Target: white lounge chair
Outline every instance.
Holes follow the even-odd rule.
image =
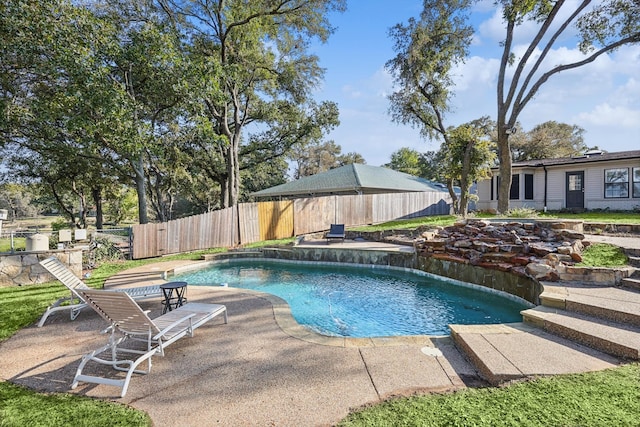
[[[108,344],[84,356],[78,368],[71,387],[75,389],[80,381],[121,387],[121,397],[125,396],[131,377],[135,373],[146,374],[150,372],[152,364],[151,359],[154,355],[164,356],[164,350],[167,346],[186,335],[193,336],[194,330],[220,314],[224,314],[224,324],[228,322],[226,307],[218,304],[188,303],[152,320],[128,294],[121,292],[89,289],[80,291],[85,301],[109,323],[111,333]],[[124,378],[116,379],[82,374],[85,365],[91,361],[111,366],[117,370],[127,372]],[[130,339],[143,343],[136,349],[129,343],[126,348],[122,345]],[[136,369],[143,361],[147,361],[147,370]],[[122,355],[134,355],[126,357],[118,359]],[[105,359],[99,356],[105,352]]]
[[[57,258],[53,256],[40,262],[41,265],[70,290],[71,294],[69,297],[60,298],[55,303],[48,307],[38,323],[37,327],[42,327],[49,315],[57,311],[66,310],[70,310],[70,317],[72,321],[77,317],[81,310],[87,306],[82,296],[77,292],[80,290],[92,289],[81,280],[65,265]],[[162,297],[162,292],[159,285],[153,285],[140,287],[123,289],[117,291],[127,293],[135,299],[143,299],[155,297]],[[66,302],[70,303],[67,305],[61,305]]]

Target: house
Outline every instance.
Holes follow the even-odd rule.
[[[257,198],[299,198],[335,195],[376,194],[391,193],[422,192],[447,192],[446,186],[418,177],[386,168],[360,164],[350,164],[314,175],[300,178],[300,179],[252,193],[251,195]]]
[[[568,158],[545,159],[516,162],[512,163],[512,183],[510,193],[510,208],[528,207],[538,210],[593,210],[598,209],[631,210],[640,208],[640,150],[608,153],[593,149],[581,155]],[[499,168],[495,166],[492,170],[492,178],[478,183],[478,196],[477,209],[482,210],[496,210],[498,202]]]

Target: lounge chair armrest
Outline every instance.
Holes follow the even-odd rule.
[[[159,338],[166,334],[167,332],[175,327],[181,323],[195,316],[196,313],[191,313],[187,315],[186,315],[163,328],[160,332],[153,337],[154,340]]]

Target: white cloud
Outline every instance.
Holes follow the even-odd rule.
[[[361,98],[362,96],[362,92],[356,88],[355,88],[351,85],[344,85],[341,90],[343,94],[347,96],[349,98],[354,99]]]
[[[491,58],[484,58],[477,56],[472,56],[466,60],[464,64],[459,64],[452,71],[455,88],[455,92],[460,93],[469,90],[475,90],[489,86],[494,87],[497,80],[499,65],[499,60]]]
[[[605,126],[616,128],[620,127],[640,130],[640,109],[633,109],[623,106],[613,106],[608,103],[603,103],[598,105],[589,112],[581,113],[577,115],[577,120],[586,124],[586,125]]]

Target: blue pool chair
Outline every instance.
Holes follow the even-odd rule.
[[[343,242],[345,238],[345,225],[343,224],[331,224],[330,229],[326,234],[325,237],[326,238],[328,243],[329,243],[331,239],[341,239]]]

